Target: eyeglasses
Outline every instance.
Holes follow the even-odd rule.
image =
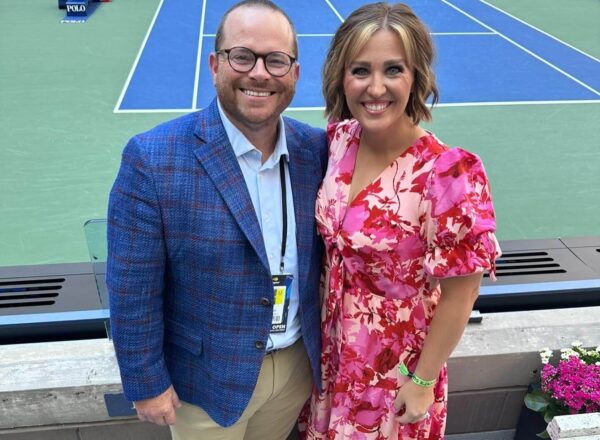
[[[284,52],[276,51],[265,54],[258,54],[247,48],[243,47],[234,47],[229,49],[224,49],[216,51],[217,54],[223,54],[227,55],[228,61],[232,69],[239,73],[246,73],[252,70],[256,64],[257,59],[261,58],[268,73],[275,77],[281,77],[287,74],[290,70],[294,62],[296,62],[296,58],[292,57]]]

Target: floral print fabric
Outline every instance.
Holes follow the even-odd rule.
[[[398,374],[398,364],[403,362],[414,372],[440,294],[439,279],[489,270],[493,276],[495,258],[500,252],[494,235],[495,221],[487,177],[478,157],[461,149],[449,149],[430,134],[423,136],[407,149],[370,184],[359,192],[353,201],[348,200],[360,138],[360,127],[355,119],[328,126],[330,147],[328,171],[318,195],[316,210],[317,224],[326,246],[326,258],[322,283],[322,393],[314,392],[310,404],[300,420],[301,434],[304,439],[367,440],[399,439],[434,440],[443,439],[446,416],[447,386],[446,367],[442,369],[434,389],[435,401],[429,412],[430,417],[418,423],[400,426],[396,420],[394,402],[398,390],[408,379]]]

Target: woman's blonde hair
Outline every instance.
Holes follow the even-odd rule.
[[[431,112],[425,101],[432,95],[432,106],[437,103],[439,96],[432,65],[435,54],[433,42],[426,27],[408,6],[400,3],[394,4],[379,2],[365,5],[354,11],[338,29],[332,40],[323,69],[323,93],[326,104],[325,113],[328,119],[339,120],[351,118],[352,116],[346,102],[343,87],[343,82],[346,68],[355,58],[370,38],[379,30],[388,29],[396,33],[403,47],[409,68],[413,69],[414,79],[413,87],[406,108],[406,113],[416,125],[422,120],[431,121]]]

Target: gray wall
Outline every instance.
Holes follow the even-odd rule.
[[[169,438],[168,431],[129,419],[115,419],[108,416],[103,395],[122,392],[112,344],[107,340],[87,340],[0,346],[0,440],[65,439],[89,440],[98,439],[123,440],[137,439],[152,440]],[[600,346],[600,307],[484,314],[481,324],[469,324],[461,341],[449,361],[450,391],[448,425],[449,440],[503,439],[509,438],[516,425],[524,394],[528,385],[537,380],[540,364],[538,350],[543,347],[557,349],[568,346],[575,340],[581,340],[585,346]],[[457,434],[481,433],[469,435]]]

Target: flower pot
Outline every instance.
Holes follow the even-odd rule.
[[[522,405],[520,414],[515,434],[514,440],[538,440],[540,439],[535,435],[546,430],[547,424],[544,420],[542,413],[531,410],[524,405]],[[533,391],[534,387],[530,385],[527,392]]]

